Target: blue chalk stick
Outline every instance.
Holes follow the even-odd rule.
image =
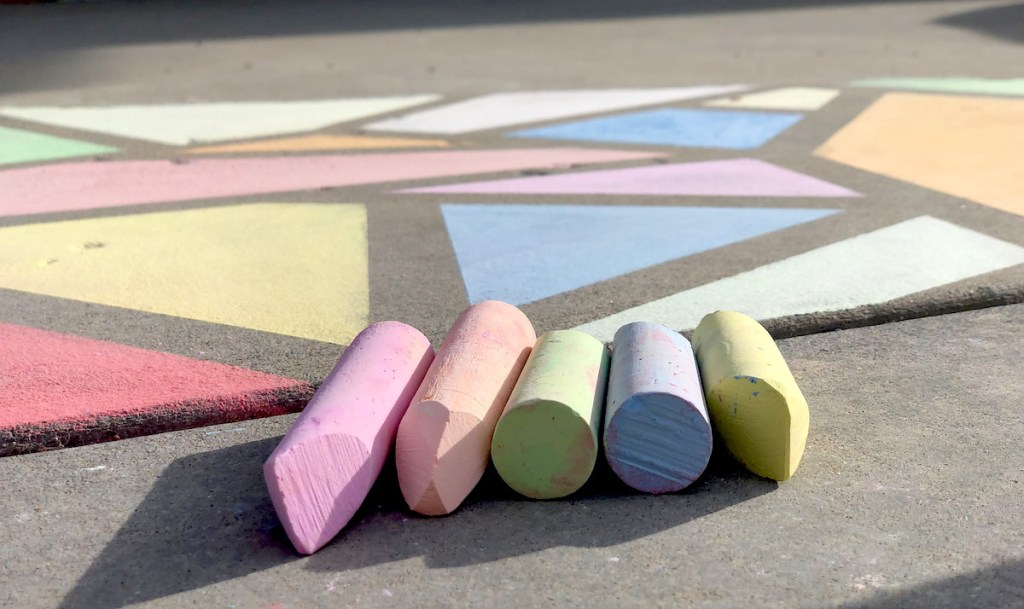
[[[607,394],[604,442],[606,459],[616,475],[632,488],[649,493],[677,492],[691,484],[704,472],[712,452],[712,432],[694,355],[689,342],[680,334],[661,324],[646,322],[635,322],[622,327],[615,333]]]

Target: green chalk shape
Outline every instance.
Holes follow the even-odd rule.
[[[694,332],[692,338],[710,416],[713,424],[730,452],[754,474],[780,481],[790,478],[797,469],[805,447],[809,426],[809,413],[807,403],[774,340],[757,321],[740,313],[728,311],[718,311],[704,317]]]
[[[492,459],[499,474],[512,489],[530,498],[549,499],[567,496],[582,487],[592,473],[598,454],[600,425],[609,364],[608,352],[604,344],[587,334],[572,330],[547,332],[539,338],[509,399],[492,437]]]
[[[94,155],[104,155],[119,152],[117,148],[93,143],[5,127],[0,127],[0,165],[47,161]]]

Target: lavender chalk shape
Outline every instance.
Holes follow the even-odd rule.
[[[631,488],[650,493],[664,493],[677,491],[687,487],[700,477],[709,462],[712,452],[712,431],[694,355],[689,342],[680,334],[661,324],[648,322],[634,322],[620,328],[615,334],[609,378],[605,417],[604,446],[607,461],[618,477]]]
[[[352,342],[291,428],[264,464],[264,476],[275,509],[293,545],[301,554],[311,554],[326,544],[345,526],[362,503],[381,470],[395,438],[399,423],[434,358],[429,341],[416,329],[398,322],[382,322],[366,328]]]
[[[463,194],[549,194],[671,196],[793,197],[860,197],[860,194],[817,178],[757,159],[730,159],[554,174],[549,175],[469,182],[405,189],[397,192],[416,194],[442,193]]]

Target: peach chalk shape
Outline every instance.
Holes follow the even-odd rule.
[[[354,135],[336,135],[318,134],[313,135],[246,142],[214,146],[199,147],[186,150],[190,154],[270,153],[277,152],[295,152],[403,148],[447,148],[451,144],[444,140],[377,137]]]
[[[362,503],[380,473],[395,437],[398,425],[434,357],[430,342],[417,330],[400,322],[383,322],[366,327],[353,341],[264,465],[265,480],[276,511],[293,545],[301,554],[311,554],[326,544],[345,526]]]
[[[809,413],[807,403],[774,340],[757,321],[740,313],[728,311],[718,311],[704,317],[694,332],[693,340],[712,421],[729,451],[752,472],[761,476],[780,481],[790,478],[798,467],[806,442],[809,426]]]
[[[663,493],[681,490],[697,480],[709,462],[713,447],[712,432],[695,359],[689,342],[680,334],[661,324],[648,322],[633,322],[622,327],[615,333],[606,404],[604,441],[606,460],[619,478],[634,489],[650,493]]]
[[[535,345],[495,430],[491,445],[492,459],[499,474],[510,487],[521,494],[536,499],[551,499],[567,496],[582,487],[590,477],[597,459],[600,427],[609,362],[608,351],[603,343],[580,331],[564,330],[543,334]]]
[[[962,198],[1018,215],[1024,215],[1024,172],[1021,168],[1021,159],[1024,154],[1024,99],[1006,99],[952,95],[936,95],[905,93],[890,93],[883,96],[816,150],[815,155],[843,164]]]
[[[483,475],[488,462],[493,431],[536,340],[534,329],[524,314],[512,305],[496,301],[485,301],[467,308],[454,323],[400,425],[397,436],[396,461],[400,486],[406,501],[412,510],[425,515],[441,515],[451,513],[464,501]]]

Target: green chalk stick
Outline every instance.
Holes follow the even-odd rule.
[[[694,332],[692,342],[699,367],[709,413],[713,424],[730,452],[754,474],[781,481],[790,478],[797,468],[804,450],[809,427],[809,413],[807,403],[773,339],[757,321],[739,313],[728,311],[719,311],[704,317]]]
[[[550,499],[566,496],[578,490],[590,477],[597,459],[599,431],[609,363],[608,352],[602,342],[582,332],[567,330],[546,333],[539,338],[510,397],[492,437],[492,459],[499,474],[512,489],[528,497],[539,499]]]

